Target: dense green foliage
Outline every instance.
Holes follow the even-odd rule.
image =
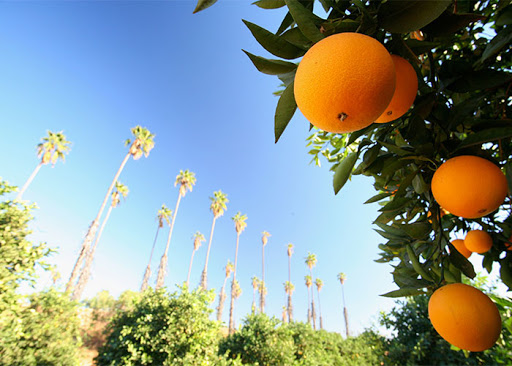
[[[30,285],[36,280],[36,267],[49,268],[44,262],[45,257],[52,252],[43,244],[34,245],[26,238],[30,233],[28,225],[32,218],[30,212],[34,206],[8,200],[3,200],[0,204],[0,365],[61,365],[65,366],[77,364],[78,349],[80,342],[78,327],[77,304],[73,303],[63,294],[55,290],[51,290],[22,297],[17,291],[21,285]],[[0,180],[0,196],[12,192],[15,188]]]

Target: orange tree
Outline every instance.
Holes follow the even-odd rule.
[[[427,293],[447,283],[461,282],[461,273],[471,278],[476,275],[472,264],[452,246],[450,235],[460,230],[467,231],[476,226],[490,233],[494,246],[483,255],[483,267],[490,271],[494,263],[499,264],[502,281],[512,289],[512,251],[506,251],[512,232],[511,201],[508,195],[500,208],[481,218],[465,219],[443,211],[432,195],[431,182],[435,171],[446,160],[459,155],[476,155],[492,161],[506,174],[509,190],[512,183],[512,168],[511,76],[512,7],[508,1],[430,0],[390,0],[386,1],[342,0],[258,0],[253,3],[263,9],[286,8],[286,15],[274,33],[248,21],[243,22],[261,46],[278,58],[268,59],[244,51],[260,72],[277,76],[282,83],[275,114],[275,137],[278,141],[297,109],[293,85],[299,59],[316,43],[333,34],[347,32],[362,33],[380,41],[390,53],[406,59],[413,65],[420,86],[412,108],[400,118],[388,123],[376,123],[352,133],[329,133],[312,127],[312,133],[307,139],[313,163],[320,164],[320,159],[326,159],[334,173],[333,184],[336,195],[353,174],[373,177],[376,194],[365,203],[379,202],[381,206],[374,222],[384,242],[378,246],[381,251],[377,263],[392,263],[394,283],[400,288],[384,295],[391,297],[411,296]],[[199,0],[195,12],[202,10],[213,4],[216,0]]]

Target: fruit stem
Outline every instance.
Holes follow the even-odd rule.
[[[341,122],[342,122],[349,116],[345,113],[343,112],[339,114],[338,117]]]

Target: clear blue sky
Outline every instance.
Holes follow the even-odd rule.
[[[157,225],[155,217],[162,203],[173,209],[179,192],[173,185],[180,168],[195,171],[198,184],[181,202],[172,239],[166,285],[171,289],[186,279],[194,232],[199,230],[208,238],[212,217],[209,198],[219,188],[229,196],[228,210],[217,222],[209,266],[209,288],[221,288],[226,261],[234,258],[236,235],[231,217],[238,211],[248,215],[247,226],[240,239],[238,276],[243,292],[236,306],[237,319],[250,312],[252,297],[251,276],[261,276],[261,232],[265,230],[272,234],[266,249],[267,313],[279,316],[286,299],[282,283],[287,280],[287,243],[295,244],[291,278],[297,289],[293,295],[295,319],[305,320],[307,305],[304,259],[308,252],[317,254],[318,264],[313,273],[325,282],[321,298],[325,329],[343,333],[341,287],[335,276],[340,272],[348,274],[345,290],[351,326],[358,333],[375,321],[379,311],[391,308],[393,301],[378,296],[393,289],[390,265],[374,263],[381,240],[370,224],[377,215],[377,205],[362,205],[373,193],[371,179],[356,177],[335,197],[332,187],[332,175],[325,164],[321,169],[310,164],[305,145],[309,124],[298,112],[278,144],[274,144],[273,116],[277,98],[271,94],[280,86],[277,78],[258,73],[241,49],[263,56],[267,55],[243,25],[242,18],[272,30],[278,27],[284,12],[261,10],[245,1],[219,1],[214,7],[193,16],[194,1],[106,2],[2,2],[0,8],[0,121],[3,130],[0,148],[0,175],[11,183],[21,186],[38,162],[35,147],[48,130],[64,132],[73,145],[65,163],[43,167],[24,197],[39,204],[32,224],[34,241],[46,241],[59,252],[52,257],[66,283],[85,233],[95,215],[117,169],[127,151],[122,142],[130,136],[130,128],[140,124],[155,134],[155,147],[147,158],[129,161],[119,180],[131,189],[126,201],[113,211],[98,248],[91,279],[86,290],[86,298],[105,288],[116,296],[126,289],[139,290]],[[204,244],[196,254],[191,283],[198,284],[206,253]],[[152,265],[155,275],[168,231],[162,231]],[[42,278],[41,286],[48,285],[50,280]]]

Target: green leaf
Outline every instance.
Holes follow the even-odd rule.
[[[295,45],[305,50],[309,49],[309,48],[312,43],[309,39],[305,37],[298,27],[295,27],[288,30],[281,35],[282,38]]]
[[[414,288],[405,287],[398,290],[391,291],[387,293],[381,295],[379,296],[395,298],[402,297],[407,297],[419,295],[424,293],[426,292],[422,290],[417,288],[412,287]]]
[[[279,30],[275,33],[278,35],[281,35],[287,28],[291,26],[294,22],[292,15],[291,16],[290,12],[287,12],[287,13],[278,29]]]
[[[511,74],[506,72],[489,69],[484,70],[478,70],[463,74],[457,79],[452,81],[446,88],[454,92],[463,93],[492,88],[499,86],[506,83],[510,82],[511,78]]]
[[[274,55],[286,59],[295,59],[304,55],[305,51],[282,38],[281,36],[276,35],[261,27],[253,23],[243,20],[246,26],[248,27],[252,34],[261,46],[269,52]]]
[[[297,107],[296,102],[294,96],[294,84],[292,81],[286,88],[282,94],[279,100],[276,108],[275,117],[275,143],[277,143],[280,137],[284,131],[295,112]]]
[[[512,5],[508,5],[510,6],[505,7],[499,14],[496,20],[495,24],[499,26],[507,25],[512,24]]]
[[[479,145],[486,142],[497,141],[497,140],[507,138],[512,136],[512,127],[503,127],[501,128],[492,128],[485,130],[480,131],[470,135],[464,139],[458,147],[458,149],[466,147],[475,145]]]
[[[395,198],[384,206],[378,211],[385,212],[392,212],[400,210],[404,208],[411,202],[411,198],[399,197],[395,197]]]
[[[198,1],[194,10],[193,13],[194,14],[207,8],[213,5],[218,0],[198,0]]]
[[[299,28],[304,35],[313,42],[317,42],[321,40],[325,37],[320,31],[316,24],[315,25],[314,19],[321,19],[303,6],[298,0],[285,0],[288,7],[289,11],[296,23]]]
[[[450,11],[445,11],[444,13],[421,30],[425,32],[429,35],[434,37],[438,36],[451,34],[455,33],[463,28],[476,21],[486,19],[486,17],[482,15],[473,13],[454,13]]]
[[[283,0],[258,0],[253,3],[253,5],[256,5],[261,8],[266,9],[276,9],[285,6],[285,1]]]
[[[484,51],[480,59],[474,65],[481,65],[486,60],[500,51],[504,47],[509,44],[512,40],[512,27],[507,27],[500,30],[498,34],[489,42]]]
[[[417,55],[419,55],[429,51],[440,46],[440,43],[436,42],[421,41],[414,39],[407,39],[409,40],[405,40],[406,45]]]
[[[432,278],[431,277],[425,269],[424,269],[422,264],[420,263],[418,258],[410,245],[407,245],[406,248],[409,258],[413,267],[420,276],[425,280],[433,282]]]
[[[473,265],[461,254],[454,248],[452,244],[449,244],[450,250],[450,256],[449,254],[450,261],[453,265],[459,269],[468,277],[472,279],[475,278],[476,274]]]
[[[399,188],[398,188],[396,193],[395,194],[396,197],[403,196],[405,193],[407,188],[411,185],[414,178],[418,173],[418,170],[414,170],[405,177],[399,184]]]
[[[389,233],[393,235],[395,237],[403,239],[407,238],[407,237],[403,231],[400,228],[391,226],[377,222],[375,224],[384,231]]]
[[[356,152],[351,152],[346,158],[341,161],[336,170],[333,179],[333,187],[336,195],[345,184],[349,178],[356,162],[358,155]]]
[[[244,50],[242,50],[250,59],[254,65],[260,72],[271,75],[277,75],[289,73],[294,71],[297,67],[297,65],[293,63],[280,60],[272,60],[268,59],[258,56],[252,54]]]
[[[432,230],[432,228],[430,224],[425,222],[417,222],[410,224],[406,224],[400,225],[400,229],[404,231],[407,235],[414,239],[421,240],[421,239],[425,239]]]
[[[424,180],[421,174],[419,174],[415,176],[412,182],[413,187],[416,193],[421,194],[422,194],[429,191],[430,187]]]
[[[451,0],[432,0],[428,1],[420,0],[390,0],[380,6],[378,14],[378,19],[381,26],[386,30],[392,33],[408,33],[419,29],[430,23],[441,15],[447,7],[451,4]]]
[[[511,289],[512,291],[512,261],[505,258],[500,264],[500,277],[504,284],[508,286],[510,292]]]
[[[404,149],[400,148],[393,144],[387,143],[380,141],[377,142],[380,144],[390,151],[400,156],[410,155],[411,153],[411,152]]]
[[[386,193],[380,193],[372,197],[365,202],[363,203],[366,204],[373,203],[381,200],[387,197],[391,196],[391,193],[390,193],[384,192]]]
[[[511,191],[512,193],[512,161],[509,161],[505,166],[505,171],[508,184],[508,187],[509,195]]]

